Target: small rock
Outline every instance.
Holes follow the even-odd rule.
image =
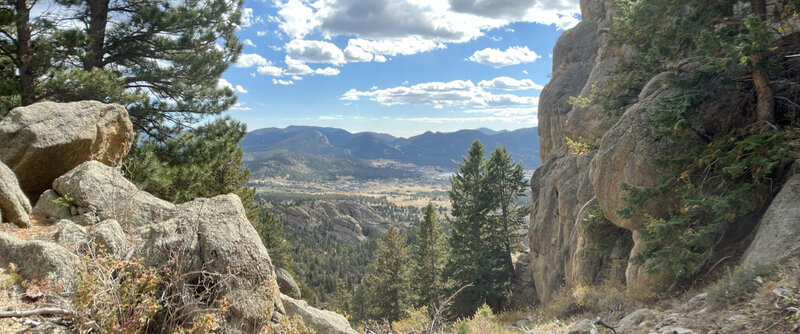
[[[275,267],[276,279],[279,286],[280,291],[284,294],[293,298],[301,299],[301,293],[299,287],[289,272],[282,268]]]
[[[653,318],[656,312],[650,309],[643,308],[635,311],[629,314],[619,321],[617,325],[617,330],[622,333],[629,332],[644,322]]]
[[[54,240],[58,243],[76,243],[82,241],[85,237],[87,233],[85,229],[71,221],[66,219],[60,219],[56,224],[56,230],[53,235]]]
[[[697,334],[697,332],[693,331],[693,330],[681,327],[675,326],[671,326],[660,329],[659,333],[662,334]]]
[[[579,322],[571,326],[568,330],[567,334],[599,334],[599,332],[592,321],[588,319],[584,319]]]
[[[57,221],[60,219],[65,219],[70,217],[70,212],[69,208],[55,203],[54,201],[58,199],[61,196],[52,189],[49,189],[44,192],[36,203],[33,209],[33,213],[41,215],[52,221]]]
[[[309,306],[304,300],[296,300],[281,293],[280,297],[286,311],[286,316],[296,316],[302,319],[304,323],[315,330],[319,333],[346,334],[356,334],[357,332],[351,328],[349,323],[345,317],[335,312],[322,310]]]
[[[126,238],[123,230],[119,223],[116,220],[111,219],[101,222],[92,232],[92,239],[95,244],[104,246],[107,251],[111,254],[120,254],[124,249],[126,245]]]
[[[693,297],[686,303],[685,310],[692,310],[704,303],[707,298],[708,294],[706,293],[702,293]]]
[[[92,212],[87,212],[71,217],[71,219],[76,223],[83,226],[88,226],[97,224],[99,222],[99,218]]]

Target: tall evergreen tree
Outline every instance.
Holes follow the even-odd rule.
[[[439,304],[444,288],[444,281],[442,276],[446,257],[445,239],[435,205],[429,202],[424,211],[424,217],[417,232],[417,244],[412,260],[411,287],[415,299],[414,303],[416,307],[427,306],[429,311]]]
[[[493,262],[498,258],[502,260],[502,255],[496,252],[501,245],[490,243],[492,237],[496,235],[492,229],[493,225],[489,221],[489,214],[493,209],[492,193],[486,185],[487,177],[487,166],[484,156],[484,146],[476,139],[472,144],[463,162],[459,164],[458,170],[450,179],[452,188],[449,192],[454,220],[451,223],[450,249],[451,251],[445,271],[447,277],[460,287],[471,283],[475,284],[461,293],[453,308],[454,312],[461,316],[471,315],[478,306],[485,302],[499,306],[502,294],[502,283],[496,279],[496,269]]]
[[[12,0],[0,5],[0,57],[12,63],[16,69],[13,73],[16,89],[7,93],[10,97],[19,96],[19,103],[25,105],[44,99],[63,101],[90,99],[123,104],[128,108],[136,130],[163,140],[166,134],[173,133],[173,126],[195,123],[204,115],[221,113],[236,102],[231,89],[217,87],[220,76],[242,51],[235,33],[241,22],[241,0],[156,0],[150,1],[128,0],[57,0],[41,4],[34,0]],[[31,20],[31,14],[38,5],[43,13]],[[110,96],[109,92],[126,92]]]
[[[514,250],[513,245],[517,239],[517,232],[522,226],[524,213],[516,204],[516,199],[525,191],[527,184],[524,178],[522,162],[515,163],[511,155],[504,146],[495,148],[488,161],[487,185],[492,193],[492,197],[498,212],[493,215],[497,225],[497,231],[498,237],[504,248],[503,254],[505,270],[508,274],[509,280],[513,273],[511,254]]]
[[[397,321],[404,317],[408,305],[409,291],[408,273],[406,268],[409,258],[409,251],[405,238],[393,225],[380,242],[375,254],[375,261],[369,265],[369,275],[365,280],[368,286],[370,306],[369,311],[370,317],[374,319],[384,319],[390,321]]]

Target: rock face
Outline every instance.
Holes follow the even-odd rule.
[[[97,160],[110,165],[125,156],[130,148],[134,135],[131,121],[125,108],[119,105],[102,103],[94,101],[83,101],[71,103],[42,102],[12,110],[0,123],[0,160],[10,167],[18,177],[21,187],[31,200],[37,200],[40,194],[51,187],[52,181],[85,161]]]
[[[59,282],[68,283],[72,280],[74,267],[79,261],[79,257],[66,249],[56,244],[39,240],[31,241],[26,241],[15,237],[4,232],[0,232],[0,265],[6,266],[10,263],[18,264],[19,270],[19,275],[22,280],[39,281],[51,278]]]
[[[800,199],[800,174],[795,174],[785,184],[769,206],[759,222],[755,238],[742,258],[742,264],[748,265],[766,261],[777,261],[788,255],[800,247],[800,207],[797,200]]]
[[[271,288],[277,288],[276,278],[272,267],[270,258],[257,233],[247,219],[240,199],[234,193],[208,199],[202,198],[180,205],[172,218],[160,223],[142,226],[133,234],[143,236],[144,244],[136,255],[149,265],[161,266],[174,260],[176,273],[189,282],[202,281],[210,290],[205,292],[213,294],[215,300],[225,298],[230,302],[231,325],[246,332],[253,332],[270,320],[264,318],[264,310],[273,307],[282,312],[281,300],[271,293]],[[186,300],[192,300],[192,291],[183,291],[187,296]],[[194,303],[202,303],[203,298],[197,295]],[[189,305],[187,311],[194,307]]]
[[[122,176],[116,169],[96,161],[87,161],[53,181],[53,188],[57,194],[64,195],[70,194],[74,199],[75,206],[82,208],[95,208],[98,220],[115,219],[122,225],[135,227],[165,220],[171,217],[176,208],[174,204],[160,199],[146,192],[138,190],[133,184]]]
[[[358,242],[366,240],[366,235],[381,235],[386,233],[391,225],[389,220],[380,216],[369,207],[362,204],[344,201],[317,200],[306,202],[296,206],[282,207],[276,207],[272,212],[279,217],[289,226],[306,230],[310,230],[328,222],[331,226],[326,232],[340,241],[353,242]]]
[[[30,219],[29,215],[32,210],[31,205],[28,199],[21,189],[18,180],[12,171],[4,164],[0,161],[0,212],[2,212],[2,216],[0,216],[0,223],[4,219],[18,226],[23,227],[28,226]]]
[[[318,333],[345,334],[356,334],[357,332],[351,328],[349,323],[345,317],[337,313],[318,309],[311,307],[304,300],[297,300],[284,295],[280,296],[288,316],[296,316],[302,319],[305,324],[312,328]]]

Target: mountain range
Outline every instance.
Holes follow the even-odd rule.
[[[384,133],[366,132],[353,133],[337,128],[306,126],[290,126],[286,128],[264,128],[249,132],[240,144],[244,152],[244,159],[257,175],[259,170],[269,174],[281,169],[297,169],[297,163],[314,162],[324,169],[324,165],[336,165],[345,170],[368,168],[372,167],[363,160],[388,159],[403,163],[412,163],[418,166],[434,166],[449,170],[455,169],[473,141],[478,138],[485,146],[487,156],[498,146],[506,146],[516,160],[522,162],[525,169],[534,169],[540,165],[538,150],[539,142],[536,128],[525,128],[512,131],[496,131],[485,128],[455,131],[447,133],[429,131],[419,135],[407,138],[397,137]],[[391,172],[392,177],[397,177],[398,172]]]

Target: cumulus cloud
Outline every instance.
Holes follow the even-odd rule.
[[[242,41],[243,44],[247,46],[256,47],[256,44],[250,39],[246,39]]]
[[[442,48],[447,43],[463,43],[485,35],[487,31],[504,27],[515,22],[532,22],[556,26],[562,30],[577,24],[580,12],[578,0],[459,0],[437,1],[411,0],[320,0],[314,1],[292,0],[276,0],[277,16],[269,19],[276,22],[281,32],[292,39],[302,39],[313,33],[318,33],[327,39],[339,36],[354,36],[343,51],[346,61],[385,61],[387,56],[414,54]]]
[[[351,89],[342,95],[341,100],[357,101],[363,98],[374,101],[386,106],[407,104],[420,105],[430,105],[435,107],[452,106],[461,106],[484,107],[532,106],[538,104],[538,98],[511,94],[494,94],[485,90],[469,80],[455,80],[448,82],[430,82],[422,83],[411,86],[398,86],[386,89],[373,89],[366,91],[359,91],[355,89]]]
[[[302,38],[314,29],[318,24],[314,11],[310,5],[308,6],[299,0],[289,0],[285,2],[280,1],[276,2],[279,25],[280,29],[289,36],[293,38]]]
[[[258,74],[264,75],[275,76],[280,76],[283,74],[283,70],[279,67],[275,66],[271,64],[266,64],[268,65],[259,66],[257,69]]]
[[[273,84],[278,85],[291,85],[295,83],[291,80],[275,79],[273,77],[272,82]]]
[[[532,89],[539,90],[543,89],[543,86],[535,83],[529,79],[524,79],[518,80],[510,77],[504,76],[500,76],[502,77],[497,77],[491,80],[485,80],[478,82],[478,86],[482,88],[489,89],[512,90],[528,90]]]
[[[340,74],[340,70],[336,68],[328,67],[324,67],[326,68],[318,68],[313,72],[316,74],[326,76],[334,76]]]
[[[243,86],[239,85],[235,85],[235,86],[225,79],[221,77],[218,81],[217,87],[220,88],[227,88],[235,92],[244,94],[248,92]]]
[[[329,42],[312,40],[304,40],[294,39],[285,45],[285,50],[290,57],[306,62],[315,63],[328,63],[338,65],[342,64],[346,62],[344,53],[335,45]]]
[[[241,54],[238,59],[236,63],[234,63],[234,67],[242,68],[246,68],[256,66],[262,66],[270,64],[265,58],[257,54]]]
[[[264,22],[263,18],[255,15],[252,8],[243,8],[242,11],[241,22],[241,26],[244,27],[249,27],[255,24]]]
[[[310,74],[314,72],[311,68],[302,61],[293,58],[288,55],[284,57],[287,68],[283,72],[284,74],[289,75],[303,75]]]
[[[524,63],[532,62],[541,57],[533,51],[529,50],[527,46],[523,47],[518,46],[514,46],[503,50],[492,48],[488,48],[474,52],[467,60],[490,66],[497,68]]]
[[[244,103],[238,103],[234,104],[230,109],[230,110],[247,111],[249,111],[253,109],[249,107],[246,107]]]

